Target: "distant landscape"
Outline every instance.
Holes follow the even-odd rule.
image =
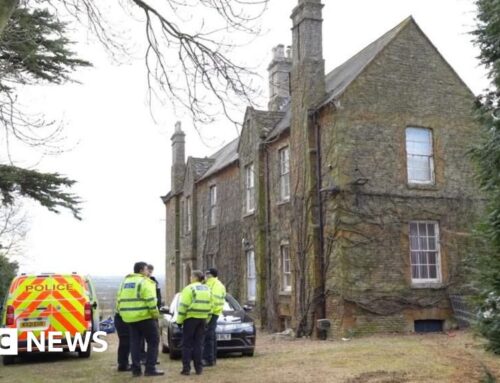
[[[103,319],[113,315],[115,306],[116,296],[119,286],[125,276],[92,276],[92,280],[97,293],[98,298],[100,306],[101,315]],[[163,276],[156,276],[160,284],[160,287],[162,291],[162,297],[166,296],[165,295],[164,288],[165,284],[165,280]]]

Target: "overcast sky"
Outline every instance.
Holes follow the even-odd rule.
[[[21,272],[53,271],[58,272],[76,271],[98,275],[121,275],[130,271],[134,262],[144,260],[157,266],[157,274],[162,274],[165,255],[165,225],[164,206],[160,199],[170,188],[170,140],[176,120],[182,120],[187,136],[187,155],[209,155],[236,136],[235,128],[224,121],[203,129],[201,133],[207,144],[202,143],[186,115],[175,115],[169,106],[155,109],[156,124],[151,117],[147,101],[147,88],[144,64],[139,54],[122,65],[113,64],[97,41],[84,39],[76,48],[83,57],[94,63],[94,68],[79,71],[76,77],[82,84],[41,87],[29,95],[33,110],[44,110],[50,117],[64,120],[69,150],[56,157],[44,157],[37,168],[44,171],[58,171],[79,182],[73,190],[84,199],[82,221],[75,220],[69,213],[53,214],[38,206],[27,204],[31,218],[25,254],[21,260]],[[488,85],[476,58],[478,51],[470,42],[474,21],[474,8],[471,0],[324,0],[324,53],[327,73],[407,17],[411,15],[469,87],[477,94]],[[272,0],[262,22],[267,33],[245,49],[241,58],[253,67],[258,66],[262,77],[263,87],[267,89],[266,67],[270,60],[272,47],[280,43],[291,44],[291,23],[289,16],[297,0]],[[137,39],[137,51],[141,53],[142,27],[131,32]],[[27,165],[37,162],[31,157],[25,159]]]

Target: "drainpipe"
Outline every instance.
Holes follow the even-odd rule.
[[[321,274],[320,284],[321,288],[321,295],[318,302],[318,313],[320,314],[320,318],[315,319],[324,319],[326,315],[325,288],[325,264],[326,266],[324,250],[324,228],[323,205],[321,191],[322,187],[321,158],[321,142],[320,125],[318,121],[318,111],[314,111],[312,116],[313,128],[315,129],[316,159],[316,195],[318,207],[319,240],[320,246],[319,251]],[[318,329],[318,338],[325,340],[328,332],[323,329]]]
[[[271,300],[273,315],[272,319],[276,319],[278,315],[275,311],[276,310],[275,293],[273,288],[271,246],[271,212],[270,189],[269,155],[268,147],[264,142],[263,147],[265,158],[265,171],[266,193],[266,214],[265,223],[266,227],[265,231],[266,235],[266,245],[267,267],[267,284],[266,288]],[[274,324],[276,323],[270,323],[269,319],[269,315],[267,315],[268,321],[268,326],[272,326],[273,330],[275,329]]]

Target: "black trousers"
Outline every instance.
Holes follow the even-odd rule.
[[[207,363],[212,364],[216,364],[217,353],[216,330],[217,322],[219,315],[213,315],[208,323],[207,328],[205,332],[205,337],[203,351],[203,358]]]
[[[129,325],[123,321],[119,314],[115,314],[114,321],[115,326],[119,340],[117,360],[118,366],[120,368],[125,368],[129,366],[130,344],[130,334]]]
[[[206,319],[189,318],[184,321],[183,328],[183,342],[182,353],[183,371],[190,371],[190,363],[192,359],[194,366],[196,372],[201,372],[203,368],[202,363],[202,348],[204,337],[206,323]]]
[[[152,372],[156,370],[156,363],[158,355],[159,339],[159,331],[157,321],[153,319],[149,319],[137,322],[130,323],[131,345],[132,367],[133,372],[141,372],[141,351],[142,339],[145,339],[147,346],[146,362],[145,367],[146,372]]]

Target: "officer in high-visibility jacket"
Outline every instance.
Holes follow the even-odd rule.
[[[118,295],[117,309],[122,320],[129,325],[130,333],[130,345],[132,364],[132,375],[137,377],[142,375],[141,362],[141,349],[142,339],[145,339],[147,346],[147,351],[145,371],[145,376],[153,376],[164,375],[164,372],[156,369],[156,363],[158,355],[159,335],[159,331],[157,321],[159,317],[159,312],[157,307],[156,286],[148,277],[149,273],[146,262],[137,262],[134,266],[134,273],[126,276],[121,285]]]
[[[179,327],[183,328],[183,336],[182,359],[183,366],[181,374],[186,375],[190,375],[191,365],[191,360],[193,360],[194,368],[197,375],[201,374],[203,369],[202,360],[202,344],[206,325],[213,311],[213,307],[212,296],[209,287],[203,284],[204,274],[198,270],[194,270],[191,275],[191,283],[182,290],[180,298],[178,314],[176,322]]]
[[[128,324],[124,322],[119,313],[118,302],[118,298],[117,296],[115,311],[114,322],[119,341],[118,346],[117,360],[118,364],[118,371],[121,372],[127,371],[131,371],[131,366],[129,362],[130,350],[130,329]]]
[[[205,338],[203,352],[203,366],[214,366],[216,363],[217,348],[216,335],[216,331],[217,321],[220,315],[222,314],[226,295],[226,289],[222,282],[218,278],[218,271],[214,268],[209,268],[205,274],[205,285],[209,287],[212,293],[213,305],[213,314],[207,326],[205,334]]]

